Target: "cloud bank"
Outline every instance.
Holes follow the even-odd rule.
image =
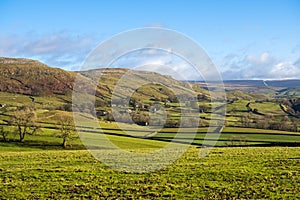
[[[268,52],[264,52],[258,55],[252,55],[250,54],[242,56],[231,54],[224,58],[224,64],[220,67],[224,69],[222,73],[224,79],[295,79],[300,78],[300,59],[294,63],[290,61],[284,61],[280,60],[273,56]]]
[[[85,35],[75,35],[68,32],[60,32],[56,33],[40,35],[35,33],[30,33],[23,35],[5,34],[0,32],[0,57],[21,57],[37,59],[53,67],[63,68],[69,70],[78,70],[91,50],[98,45],[97,39],[93,37]],[[223,79],[287,79],[300,79],[300,45],[296,45],[291,51],[291,59],[280,59],[276,57],[269,52],[263,52],[260,54],[250,54],[245,50],[226,55],[217,66],[222,75]],[[147,70],[152,70],[163,74],[170,75],[177,79],[194,80],[202,80],[201,74],[185,61],[172,54],[172,51],[168,52],[160,52],[147,50],[138,52],[130,56],[122,58],[119,62],[115,63],[119,67],[124,67],[131,68],[135,66],[139,66],[148,65]],[[161,66],[169,66],[173,70],[166,70],[167,68]],[[152,69],[148,69],[151,64],[153,65]]]
[[[51,66],[69,69],[81,64],[88,53],[95,45],[95,39],[89,36],[82,35],[72,36],[68,33],[64,32],[59,32],[61,33],[56,33],[43,35],[31,34],[20,36],[21,35],[16,35],[0,34],[0,56],[5,57],[23,57],[28,58],[37,59]]]

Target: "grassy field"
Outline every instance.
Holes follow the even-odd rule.
[[[198,149],[193,147],[174,163],[157,172],[142,174],[131,174],[114,171],[96,160],[85,150],[45,150],[0,152],[0,193],[1,199],[96,199],[100,198],[115,199],[131,198],[136,199],[170,198],[183,199],[191,198],[206,199],[257,199],[261,198],[268,199],[294,199],[299,198],[300,176],[299,170],[300,154],[300,147],[281,147],[265,148],[261,147],[225,148],[216,148],[206,157],[199,160]]]
[[[44,112],[40,111],[41,124],[50,126],[50,128],[43,128],[42,132],[32,136],[28,135],[24,142],[16,142],[17,136],[10,135],[10,142],[0,142],[0,199],[96,199],[100,198],[109,199],[140,199],[166,198],[177,199],[246,199],[297,198],[300,181],[299,177],[300,147],[279,147],[282,143],[287,146],[299,141],[299,134],[292,132],[244,128],[229,127],[224,129],[216,146],[224,146],[214,148],[207,157],[199,158],[199,150],[208,128],[199,128],[193,144],[187,152],[175,162],[159,171],[141,174],[120,172],[113,169],[96,160],[85,148],[79,138],[72,140],[66,151],[61,146],[61,139],[54,137],[55,130],[51,120],[53,116],[60,113],[56,111]],[[131,137],[136,131],[141,132],[135,125],[124,124],[124,131],[120,130],[116,123],[100,122],[103,133],[117,146],[131,152],[153,152],[165,146],[177,134],[178,128],[165,128],[151,138],[145,139]],[[191,128],[185,128],[181,134],[184,136],[183,142],[190,138]],[[254,147],[253,145],[269,145],[273,144],[278,147]],[[84,131],[92,131],[86,127]],[[231,147],[241,145],[245,147]],[[82,121],[87,118],[83,115]],[[8,129],[12,127],[4,127]]]
[[[0,199],[152,199],[156,198],[169,199],[299,199],[300,175],[299,167],[300,161],[300,132],[246,128],[241,127],[241,116],[247,114],[254,120],[263,120],[265,116],[247,113],[246,106],[249,100],[241,99],[227,105],[227,111],[226,121],[229,126],[224,128],[212,152],[204,158],[199,158],[199,152],[206,137],[207,127],[199,127],[194,139],[191,128],[183,128],[179,134],[181,143],[191,142],[191,146],[187,152],[175,162],[156,172],[143,174],[121,172],[113,169],[96,160],[86,149],[79,137],[69,141],[66,150],[61,145],[63,139],[55,137],[57,131],[57,117],[61,115],[72,117],[73,113],[57,109],[71,102],[71,96],[54,95],[48,98],[36,97],[34,104],[36,108],[37,123],[42,127],[42,131],[35,135],[27,135],[24,142],[18,142],[18,136],[13,134],[8,135],[9,142],[0,141]],[[80,134],[95,135],[102,133],[115,145],[127,151],[140,153],[154,152],[166,146],[177,134],[179,128],[166,128],[156,132],[156,127],[127,124],[122,124],[121,130],[116,122],[98,121],[101,128],[93,127],[91,120],[91,115],[87,113],[79,113],[79,120],[82,125]],[[16,108],[24,104],[32,104],[30,96],[6,93],[1,93],[0,102],[8,105],[0,114],[0,122],[5,130],[15,130],[7,123]],[[276,102],[257,102],[251,99],[251,108],[256,108],[263,114],[271,114],[275,120],[280,120],[285,114]],[[199,104],[206,106],[208,111],[201,114],[202,120],[208,123],[213,118],[221,118],[216,114],[210,114],[211,102],[206,101]],[[166,108],[172,120],[180,118],[180,109],[178,103],[167,103],[172,107]],[[154,93],[158,92],[158,88],[148,85],[146,87]],[[100,143],[103,151],[110,150],[104,144]],[[145,138],[138,138],[149,134],[152,136]],[[154,103],[144,98],[144,104],[148,101]],[[135,95],[142,97],[140,92]]]
[[[180,139],[177,139],[178,142],[182,141],[182,143],[189,142],[196,146],[200,146],[202,145],[207,133],[207,128],[199,128],[197,133],[194,138],[194,133],[188,128],[184,128],[179,134],[177,128],[165,128],[153,135],[151,130],[136,129],[135,126],[126,125],[124,130],[120,130],[115,123],[101,123],[101,130],[84,128],[80,130],[87,132],[91,132],[95,134],[103,133],[110,138],[120,138],[117,144],[122,146],[122,142],[139,139],[134,137],[142,137],[149,134],[151,135],[144,140],[139,140],[139,142],[144,141],[170,142],[178,133]],[[242,146],[299,146],[300,140],[300,135],[299,133],[283,131],[246,128],[228,128],[224,129],[215,146],[221,147]],[[16,135],[11,135],[7,138],[12,142],[0,142],[0,150],[3,151],[13,150],[16,146],[20,148],[30,149],[34,148],[39,149],[60,149],[61,139],[54,136],[58,131],[54,129],[54,124],[52,128],[43,128],[42,131],[35,135],[27,135],[24,142],[17,142],[18,136]],[[74,149],[85,149],[79,138],[77,138],[70,141],[70,146],[67,148]],[[8,129],[9,127],[4,128]]]
[[[0,142],[0,199],[96,199],[100,198],[109,199],[140,199],[166,198],[177,199],[262,199],[273,199],[288,198],[295,199],[299,197],[300,177],[299,165],[300,161],[300,147],[215,147],[207,157],[199,158],[199,153],[201,142],[207,129],[200,128],[192,147],[177,161],[157,172],[140,174],[120,172],[113,169],[96,160],[85,148],[78,138],[72,141],[66,151],[60,146],[61,140],[53,136],[54,129],[47,129],[35,136],[27,136],[24,142]],[[119,130],[116,123],[104,123],[100,124],[108,138],[115,144],[125,150],[138,152],[153,151],[163,148],[178,130],[173,128],[165,128],[153,138],[149,139],[134,138]],[[251,139],[255,141],[246,145],[258,144],[262,140],[264,144],[276,141],[299,142],[299,135],[291,132],[241,128],[225,128],[217,145],[222,146],[232,146],[240,145],[240,141],[232,142],[229,136]],[[186,128],[184,134],[189,135],[190,129]],[[127,125],[126,129],[133,130],[133,126]]]

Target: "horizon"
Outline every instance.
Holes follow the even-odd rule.
[[[155,1],[150,3],[133,1],[131,3],[117,2],[78,1],[74,3],[70,1],[47,1],[41,2],[33,0],[29,1],[0,1],[1,16],[0,21],[1,25],[0,30],[0,56],[7,57],[22,57],[30,59],[36,59],[52,67],[60,68],[73,71],[79,70],[90,51],[94,49],[98,44],[121,32],[137,28],[150,27],[161,27],[181,32],[201,45],[221,73],[223,80],[271,80],[300,79],[300,37],[299,14],[300,2],[295,0],[285,1],[230,1],[220,2],[213,1],[163,2]],[[167,55],[153,55],[147,56],[143,55],[143,60],[122,60],[126,63],[139,65],[145,62],[165,65],[175,60]],[[199,79],[183,62],[176,60],[179,72],[184,74],[190,80]]]
[[[300,78],[296,78],[270,79],[257,79],[253,78],[255,79],[223,79],[224,82],[233,81],[239,81],[243,82],[250,81],[261,81],[265,82],[265,81],[269,82],[276,81],[300,81]],[[39,62],[48,66],[48,67],[62,69],[66,71],[73,72],[80,72],[80,71],[64,69],[59,67],[53,67],[46,64],[37,59],[34,59],[22,57],[15,58],[17,57],[0,57],[0,59],[23,59],[35,61]],[[111,67],[109,68],[94,68],[96,69],[82,70],[84,71],[88,71],[106,69],[123,69],[136,70],[124,67]],[[177,80],[185,82],[205,82],[205,80],[185,80],[175,79]],[[135,71],[137,71],[154,72],[156,71],[144,70],[139,70],[141,69]],[[165,74],[161,74],[164,75],[170,76],[173,78],[171,75]],[[160,72],[156,72],[157,73],[159,73]]]

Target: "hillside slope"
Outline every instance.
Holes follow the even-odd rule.
[[[165,99],[170,99],[174,97],[175,93],[180,96],[181,95],[191,94],[191,89],[197,94],[201,93],[207,96],[209,96],[207,91],[201,88],[189,83],[176,80],[169,76],[158,74],[160,73],[145,71],[138,71],[122,68],[105,68],[101,69],[85,71],[78,72],[78,73],[95,81],[98,82],[100,87],[109,90],[109,95],[106,97],[110,98],[115,89],[117,84],[121,90],[119,95],[126,97],[130,92],[134,91],[133,97],[141,99],[148,100],[155,98],[158,99],[164,98]]]
[[[165,76],[154,72],[136,71],[121,68],[101,69],[85,71],[75,72],[66,71],[62,69],[54,68],[48,66],[38,61],[29,59],[19,58],[0,58],[0,92],[4,92],[34,96],[66,95],[70,96],[73,90],[75,79],[92,94],[96,83],[98,84],[96,88],[96,97],[102,101],[109,102],[116,85],[120,83],[119,80],[125,73],[127,77],[125,80],[126,84],[122,86],[122,95],[126,96],[129,90],[135,90],[134,95],[137,98],[145,100],[150,100],[151,98],[168,99],[174,97],[174,93],[162,87],[160,83],[164,83],[164,85],[171,85],[174,90],[174,88],[181,94],[188,93],[190,87],[188,83],[175,80],[169,76]],[[194,84],[193,89],[198,93],[207,94],[207,92],[199,87],[194,88]]]
[[[64,70],[56,68],[52,68],[38,61],[34,60],[27,59],[5,58],[0,58],[0,91],[3,92],[16,93],[28,95],[39,96],[54,94],[67,94],[71,92],[76,73],[64,71]]]

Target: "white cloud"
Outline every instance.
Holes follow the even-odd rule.
[[[225,61],[223,66],[226,70],[223,71],[223,79],[285,79],[300,78],[300,66],[297,65],[297,63],[293,63],[289,61],[282,61],[278,59],[273,56],[268,52],[264,52],[258,55],[247,55],[243,57],[233,56],[228,56],[223,60]]]
[[[270,74],[271,77],[274,77],[282,79],[288,78],[292,78],[294,79],[299,78],[300,73],[300,69],[296,66],[290,62],[280,62],[276,64],[275,64],[273,68],[271,69]]]
[[[252,63],[261,64],[266,63],[270,60],[270,56],[268,52],[265,52],[263,53],[259,56],[248,55],[247,58],[248,61]]]
[[[152,49],[144,49],[132,52],[118,59],[111,67],[120,67],[120,68],[124,67],[134,69],[138,68],[140,70],[153,71],[165,75],[169,75],[176,79],[183,80],[201,80],[203,79],[200,73],[191,65],[183,59],[173,54],[171,50],[167,49],[166,51],[162,50]],[[209,75],[209,72],[206,72],[206,75]],[[201,69],[204,70],[206,69]]]
[[[38,59],[47,64],[54,67],[64,67],[66,68],[78,65],[82,62],[87,54],[92,48],[96,44],[95,40],[91,37],[82,35],[76,36],[71,36],[71,34],[63,32],[51,34],[43,35],[36,35],[32,34],[20,36],[21,35],[10,35],[0,34],[0,56],[5,57],[24,57],[29,58]]]

